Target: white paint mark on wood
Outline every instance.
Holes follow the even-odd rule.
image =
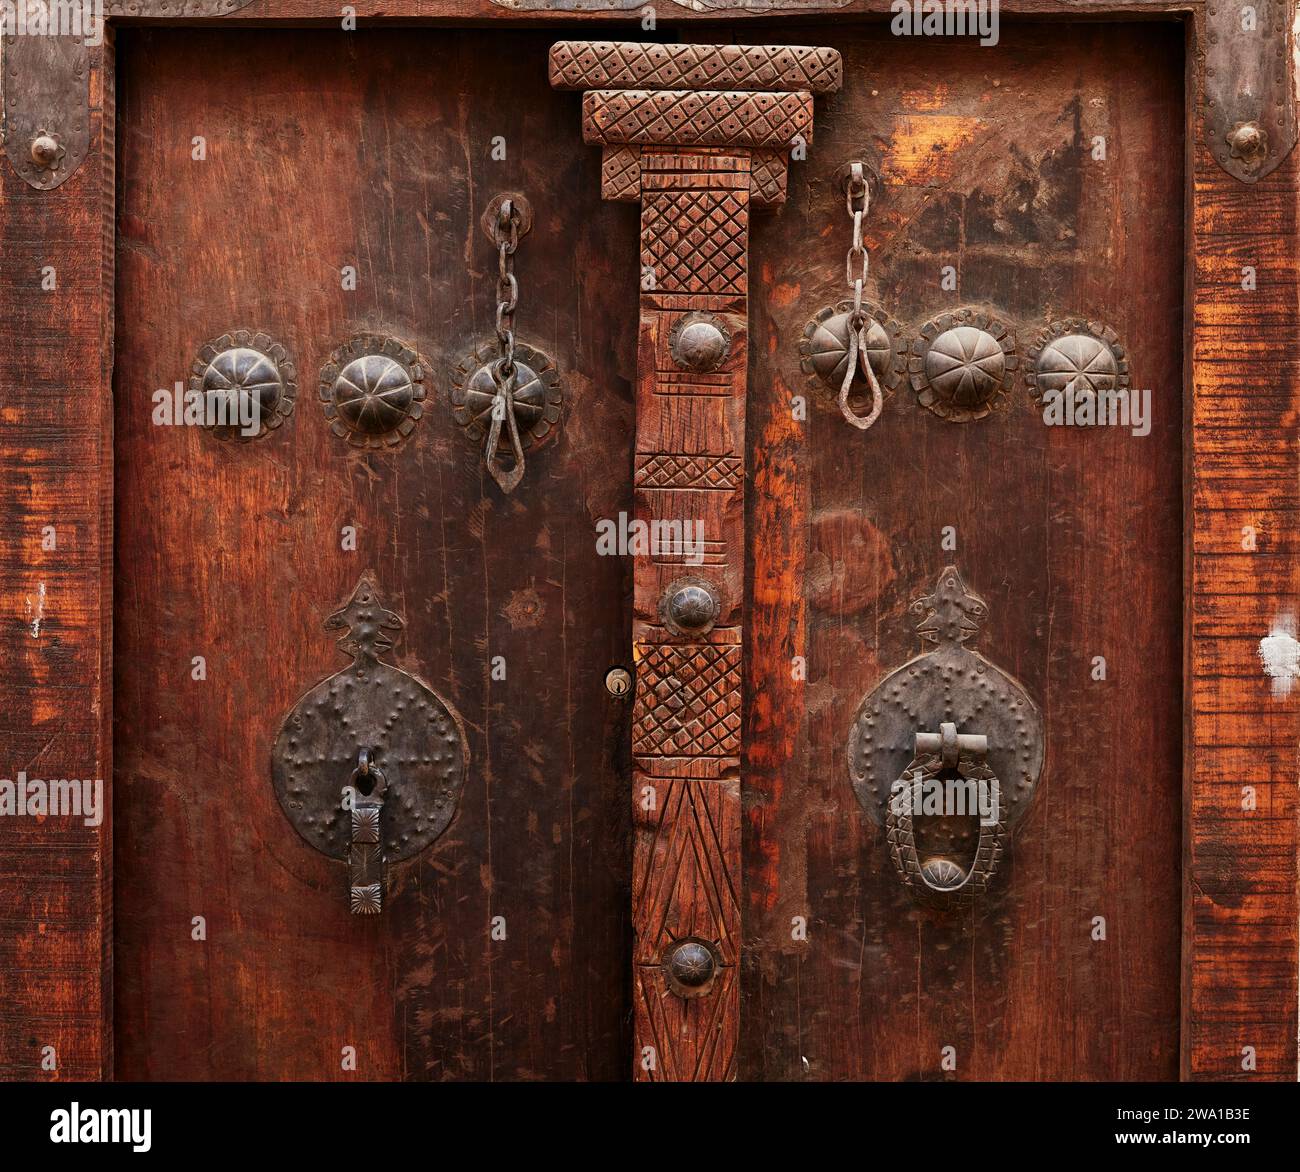
[[[39,638],[41,624],[43,620],[46,595],[46,583],[40,582],[38,588],[37,597],[34,604],[31,594],[26,597],[27,611],[30,618],[30,630],[33,638]]]
[[[1259,641],[1259,655],[1265,675],[1272,680],[1272,695],[1277,699],[1287,698],[1300,675],[1300,642],[1296,637],[1296,621],[1293,615],[1280,615],[1274,622],[1269,634]]]

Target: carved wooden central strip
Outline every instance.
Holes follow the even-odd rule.
[[[738,1014],[740,829],[741,619],[744,555],[743,471],[746,364],[749,157],[732,154],[646,151],[642,159],[642,274],[636,449],[636,511],[654,533],[690,535],[685,558],[659,547],[636,561],[634,635],[638,682],[632,728],[635,781],[634,989],[638,1078],[719,1079],[734,1077]],[[665,625],[664,608],[676,584],[696,578],[714,591],[718,602],[716,625],[702,634],[675,634]],[[698,940],[712,950],[716,969],[705,993],[683,997],[675,987],[670,952],[682,940]],[[694,323],[708,339],[725,336],[725,350],[710,370],[693,370],[683,364],[683,332]]]
[[[751,204],[783,202],[790,147],[812,139],[812,94],[839,88],[841,65],[833,49],[561,42],[551,48],[551,82],[559,89],[635,84],[636,89],[596,89],[584,95],[583,138],[604,146],[600,180],[605,197],[641,202],[641,292],[636,410],[635,511],[646,544],[635,550],[633,635],[637,682],[632,717],[634,852],[634,1074],[640,1080],[722,1080],[736,1077],[740,964],[742,639],[745,548],[744,487],[749,212]]]

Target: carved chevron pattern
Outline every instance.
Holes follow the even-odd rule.
[[[642,778],[641,785],[654,787],[659,813],[658,821],[637,840],[634,922],[638,924],[636,964],[655,964],[672,941],[693,936],[710,941],[717,947],[721,965],[736,964],[740,938],[740,913],[735,880],[728,867],[738,858],[741,831],[737,781],[733,780],[656,779]]]
[[[561,41],[552,46],[550,57],[550,79],[552,87],[571,90],[613,88],[670,89],[805,90],[819,94],[837,91],[843,81],[840,54],[833,49],[792,46],[753,46]]]
[[[805,91],[795,93],[688,91],[596,90],[584,95],[584,138],[590,143],[609,144],[623,143],[686,146],[720,145],[776,148],[790,146],[797,137],[810,142],[813,111],[811,94]]]
[[[635,967],[637,994],[635,1001],[635,1033],[640,1057],[645,1046],[653,1046],[653,1063],[648,1069],[643,1059],[636,1064],[636,1078],[641,1081],[728,1081],[736,1079],[736,1049],[739,1006],[738,968],[722,967],[709,997],[698,999],[679,999],[668,990],[660,967]]]
[[[639,454],[636,465],[635,482],[638,487],[646,489],[671,488],[693,488],[726,490],[735,488],[741,483],[743,471],[741,458],[731,456],[682,455],[662,454]]]

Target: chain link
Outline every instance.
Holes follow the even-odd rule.
[[[870,194],[863,166],[859,161],[850,164],[850,173],[845,185],[847,210],[852,222],[852,242],[846,257],[846,281],[854,296],[854,306],[850,323],[852,329],[857,332],[864,324],[866,315],[862,307],[863,292],[868,277],[869,261],[863,241],[863,222],[869,208]]]
[[[498,251],[497,303],[495,328],[502,362],[501,370],[506,376],[514,372],[514,316],[518,305],[519,285],[513,270],[513,258],[518,245],[518,231],[521,217],[512,200],[507,198],[501,202],[493,232]]]
[[[492,233],[498,252],[495,329],[500,355],[491,368],[496,390],[486,444],[485,455],[488,470],[505,493],[512,492],[524,475],[524,454],[515,407],[518,373],[515,361],[514,317],[519,298],[519,284],[514,272],[514,255],[518,246],[522,215],[512,199],[508,197],[501,199]],[[509,468],[505,467],[501,459],[502,432],[504,427],[512,460]]]
[[[845,186],[847,211],[852,221],[852,241],[846,257],[846,281],[854,296],[848,323],[849,342],[846,367],[838,398],[842,413],[847,421],[859,429],[867,429],[877,420],[883,409],[883,393],[877,376],[871,365],[867,345],[867,312],[863,306],[863,296],[869,270],[869,261],[863,240],[863,223],[870,205],[870,193],[863,163],[856,161],[850,164],[848,177]],[[849,404],[849,395],[854,378],[859,369],[865,377],[872,396],[871,409],[866,416],[859,416]]]

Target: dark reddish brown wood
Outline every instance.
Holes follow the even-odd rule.
[[[1295,158],[1253,190],[1223,176],[1198,144],[1194,153],[1196,182],[1188,197],[1196,215],[1186,242],[1199,259],[1188,268],[1186,289],[1195,344],[1188,356],[1189,436],[1187,524],[1194,558],[1189,564],[1186,645],[1188,679],[1183,930],[1182,1073],[1189,1077],[1294,1077],[1296,1062],[1296,696],[1275,696],[1259,665],[1259,639],[1276,626],[1297,590],[1296,556],[1288,537],[1295,510],[1295,212]],[[0,351],[4,353],[3,492],[7,528],[5,567],[11,622],[0,648],[0,698],[4,705],[9,760],[0,775],[95,773],[110,782],[110,585],[111,447],[108,390],[112,253],[99,243],[111,224],[112,120],[100,120],[102,85],[112,78],[97,55],[92,76],[92,152],[80,171],[58,194],[31,192],[0,161]],[[804,429],[789,416],[788,395],[807,390],[804,378],[774,360],[760,395],[751,404],[749,468],[753,487],[751,506],[762,539],[751,545],[753,606],[744,647],[749,671],[745,913],[752,946],[746,951],[744,1026],[760,1032],[742,1048],[740,1072],[747,1076],[767,1073],[816,1074],[828,1068],[803,1052],[826,1033],[825,1011],[846,1023],[843,1048],[871,1056],[885,1041],[852,1011],[866,996],[861,984],[840,990],[822,1007],[827,969],[814,949],[829,927],[856,920],[862,894],[862,874],[809,866],[813,860],[862,846],[857,829],[835,833],[809,815],[808,785],[824,782],[833,803],[845,798],[832,792],[834,768],[809,755],[803,732],[826,703],[825,691],[811,691],[791,676],[789,660],[824,637],[828,626],[853,634],[865,606],[888,609],[874,599],[910,597],[910,568],[895,557],[888,532],[855,501],[846,507],[827,507],[828,494],[842,474],[826,459],[824,472],[809,468]],[[55,1077],[94,1077],[112,1070],[110,829],[4,819],[0,821],[0,900],[8,910],[0,920],[0,968],[7,977],[0,995],[0,1077],[50,1077],[38,1067],[47,1037],[59,1057]],[[888,224],[888,235],[921,249],[909,272],[905,248],[891,256],[886,239],[878,235],[875,264],[900,270],[909,288],[943,247],[943,223],[957,214],[968,225],[970,200],[952,199],[948,158],[980,151],[978,141],[956,142],[935,131],[940,116],[963,117],[961,84],[954,97],[946,90],[938,109],[910,110],[915,126],[903,126],[910,187],[931,197],[911,225]],[[1017,288],[1022,267],[1034,276],[1020,295],[1027,314],[1040,307],[1035,291],[1092,289],[1101,312],[1120,302],[1147,321],[1153,310],[1136,308],[1152,278],[1144,267],[1085,281],[1070,269],[1049,278],[1020,250],[997,256],[1005,237],[963,238],[963,273],[983,271],[992,289]],[[497,33],[475,43],[479,58],[493,59],[513,23],[601,22],[606,28],[628,20],[630,12],[561,10],[544,0],[535,8],[508,7],[493,0],[406,0],[396,5],[359,5],[363,21],[389,16],[443,24],[472,18],[493,21]],[[581,151],[563,185],[566,192],[582,191],[571,241],[600,237],[601,246],[587,255],[581,302],[598,322],[626,282],[616,274],[617,234],[624,233],[627,252],[635,235],[624,219],[583,203],[597,171]],[[436,1002],[418,979],[403,980],[407,1004],[422,1022],[459,1020],[471,1042],[456,1049],[445,1068],[434,1070],[446,1051],[430,1060],[417,1029],[409,1071],[483,1070],[515,1043],[498,1032],[495,1043],[481,1040],[487,1017],[466,1006]],[[1181,118],[1201,135],[1202,98],[1194,92],[1205,37],[1200,0],[1134,4],[1111,0],[1064,5],[1058,0],[1006,0],[1001,14],[1108,15],[1192,14],[1188,83],[1193,95]],[[1020,622],[1060,639],[1061,615],[1103,611],[1107,600],[1087,591],[1064,608],[1014,599],[1007,584],[997,596],[983,570],[971,582],[995,598],[991,638],[1016,638]],[[755,291],[759,307],[798,326],[811,274],[792,284],[761,234]],[[807,174],[800,196],[813,199],[817,233],[779,235],[771,239],[806,253],[829,245],[827,265],[815,267],[817,281],[837,270],[835,234],[818,234],[839,215],[838,197]],[[858,34],[845,16],[888,15],[888,0],[831,0],[823,7],[830,19],[807,23],[802,37],[821,44],[853,43]],[[338,7],[321,0],[257,0],[240,11],[239,20],[303,19],[337,29]],[[602,178],[608,198],[641,199],[639,147],[606,147]],[[263,1033],[250,1026],[232,1040],[208,1036],[212,1069],[281,1071],[269,1053],[253,1061],[228,1059],[232,1049],[246,1056]],[[596,378],[602,394],[590,393],[597,447],[607,431],[630,428],[630,402],[608,393],[621,374]],[[630,379],[630,324],[622,341],[584,325],[580,366],[596,371],[605,355],[623,353],[621,382]],[[584,474],[581,478],[592,516],[612,516],[625,506],[623,482]],[[330,670],[336,663],[311,626],[320,615],[313,609],[301,621],[302,646],[292,649],[304,670]],[[751,159],[751,203],[776,202],[784,196],[785,168],[779,164],[760,181],[758,152]],[[138,226],[126,226],[122,255],[138,270],[175,263],[150,249]],[[514,1064],[513,1071],[542,1074],[556,1045],[541,1041],[532,1017],[523,1032],[532,1062]],[[1059,25],[1018,68],[1040,70],[1075,36]],[[565,997],[554,1011],[563,1023],[586,1022],[588,1042],[600,1032],[592,992],[581,1012]],[[503,611],[527,626],[546,590],[513,591]],[[1143,46],[1152,30],[1125,25],[1089,35],[1088,45],[1105,35],[1104,54],[1130,37]],[[869,974],[883,941],[850,935],[832,938],[840,950],[856,948]],[[887,628],[890,616],[884,613],[863,640],[895,640],[894,652],[910,651],[905,629]],[[718,12],[675,7],[658,13],[662,26],[718,18]],[[906,41],[884,38],[888,53],[862,59],[856,77],[874,77]],[[1131,1048],[1107,1037],[1109,1070],[1139,1068]],[[869,677],[867,646],[848,656],[837,678]],[[32,295],[46,257],[59,273],[58,295]],[[422,922],[422,954],[451,947],[448,933]],[[914,67],[915,93],[939,100],[933,57],[929,72]],[[176,223],[182,204],[162,201],[159,216],[179,239],[196,226]],[[386,1042],[374,1047],[370,1069],[396,1069],[396,1046]],[[1132,990],[1134,971],[1105,971],[1097,988]],[[401,661],[432,674],[439,666],[414,653],[409,639],[400,647]],[[786,344],[765,321],[755,340],[763,354]],[[813,917],[813,943],[790,938],[795,916]],[[1240,266],[1253,264],[1262,277],[1254,294],[1240,288]],[[1060,991],[1070,980],[1050,974],[1036,961],[1032,979]],[[41,549],[39,531],[46,522],[58,525],[58,551]],[[1082,1064],[1097,1055],[1072,1036],[1061,1045]],[[1167,250],[1178,236],[1167,216],[1167,191],[1158,217]],[[937,458],[933,442],[912,445],[916,469]],[[304,367],[299,413],[312,408],[311,364]],[[865,142],[850,135],[830,144],[835,154],[855,154]],[[972,55],[973,76],[982,76],[997,57],[984,49]],[[817,734],[837,746],[844,730],[823,716]],[[186,529],[183,521],[167,522],[182,550],[197,542]],[[302,93],[333,92],[321,77],[302,75]],[[123,1029],[139,1034],[139,999],[122,1015]],[[1018,249],[1035,217],[1009,219]],[[1256,551],[1241,549],[1241,527],[1249,523],[1259,534]],[[1239,805],[1245,784],[1256,789],[1258,809],[1248,813]],[[142,147],[136,171],[173,166],[171,158],[147,160]],[[1060,172],[1035,167],[1047,182],[1034,195],[1054,191]],[[179,939],[157,965],[175,976]],[[1085,85],[1054,69],[1055,83],[1069,93]],[[789,22],[770,28],[762,39],[791,40]],[[479,208],[455,206],[454,224],[472,221]],[[573,125],[549,124],[544,133],[564,142]],[[1242,1070],[1242,1047],[1254,1046],[1257,1070]],[[387,115],[367,127],[389,131],[405,120]],[[1169,108],[1167,76],[1148,82],[1161,89],[1160,110]],[[828,129],[851,104],[848,95],[829,111]],[[617,756],[617,716],[612,716],[606,743]],[[745,21],[745,40],[760,39],[764,25]],[[308,139],[316,126],[305,112],[295,124]],[[1162,1032],[1155,1059],[1164,1069],[1169,1049]],[[1107,118],[1129,119],[1113,101],[1103,106]],[[988,157],[994,167],[1006,153],[1004,137]],[[1047,83],[1029,79],[1031,97],[1042,98]],[[1135,226],[1151,218],[1143,205],[1128,218]],[[1079,123],[1086,128],[1098,107],[1082,106]],[[1004,95],[1015,70],[996,70]],[[129,930],[139,943],[152,928],[146,923]],[[1157,169],[1128,190],[1145,190],[1150,176],[1164,183]],[[1046,467],[1070,474],[1072,464],[1055,459]],[[1118,196],[1104,188],[1100,206],[1113,207]],[[1165,844],[1167,824],[1160,819],[1152,835]],[[1149,64],[1132,59],[1127,69],[1137,77]],[[412,270],[407,285],[419,289],[426,277]],[[1020,451],[994,447],[1008,461],[1022,458]],[[1012,128],[1028,116],[1012,111],[1004,121]],[[577,1063],[567,1043],[559,1044],[564,1062]],[[1151,511],[1169,508],[1162,496],[1144,506]],[[922,511],[915,522],[919,532],[934,520]],[[1165,996],[1143,983],[1150,1005]],[[375,1023],[383,1016],[362,1008],[358,1016]],[[202,308],[187,300],[177,319]],[[611,656],[624,644],[620,635],[607,644]],[[861,462],[855,453],[846,463],[856,476]],[[541,823],[529,823],[529,833],[546,837]],[[265,273],[249,271],[250,283],[266,282]],[[1159,116],[1166,133],[1179,117]],[[1115,83],[1106,95],[1135,93]],[[156,771],[151,776],[165,792],[169,782]],[[160,514],[173,505],[170,497],[155,504]],[[126,565],[122,580],[134,581],[135,568]],[[319,207],[308,192],[299,207]],[[835,907],[853,907],[853,915],[840,917]],[[356,159],[339,156],[334,162],[345,168]],[[30,623],[38,613],[43,617],[34,636]],[[168,847],[172,863],[185,847]],[[232,187],[244,182],[231,165]],[[167,576],[156,561],[147,573]],[[156,1073],[172,1072],[161,1056]],[[575,818],[580,825],[587,808],[579,804]],[[824,891],[833,909],[818,908]],[[70,547],[64,539],[70,527],[77,537]],[[522,997],[517,970],[514,1005]],[[544,887],[552,877],[530,873]],[[393,217],[404,201],[395,192]],[[1054,784],[1050,761],[1044,787]],[[184,157],[186,135],[174,147]],[[183,296],[175,283],[166,295]],[[867,125],[860,111],[852,125]],[[172,341],[178,360],[189,360]],[[809,983],[795,992],[796,977]],[[137,1045],[130,1061],[143,1060]],[[817,154],[830,162],[824,143]],[[1024,1017],[1011,1024],[1024,1032]],[[136,648],[146,640],[137,628]],[[1150,967],[1136,966],[1154,981]],[[305,979],[320,983],[315,969]],[[217,247],[208,239],[205,257]],[[807,578],[807,589],[791,588]]]
[[[1184,873],[1183,1077],[1198,1079],[1296,1079],[1298,951],[1296,752],[1300,694],[1285,678],[1273,679],[1263,670],[1260,640],[1271,633],[1296,636],[1294,599],[1300,592],[1300,560],[1295,533],[1300,497],[1296,479],[1300,263],[1297,160],[1294,153],[1271,175],[1248,188],[1225,174],[1200,144],[1192,155],[1195,177],[1189,280],[1193,293],[1191,449],[1195,473],[1190,482],[1191,540],[1187,621],[1189,722],[1187,736]],[[1245,265],[1255,270],[1255,289],[1244,289]],[[1247,787],[1254,790],[1254,809],[1246,808]]]
[[[111,399],[113,142],[111,110],[113,70],[111,47],[91,52],[91,150],[77,174],[52,193],[33,190],[0,158],[0,514],[5,518],[0,564],[8,619],[0,648],[0,706],[5,778],[102,780],[104,821],[96,827],[75,816],[0,817],[0,1080],[98,1079],[111,1073],[112,872],[111,867],[111,746],[107,721],[111,711],[112,405]],[[42,288],[51,270],[56,287]]]
[[[599,194],[599,158],[534,145],[578,140],[570,106],[547,87],[545,37],[512,36],[510,88],[485,67],[500,45],[494,33],[367,31],[364,46],[334,32],[192,30],[124,33],[117,388],[118,596],[117,1074],[123,1078],[609,1079],[626,1077],[628,958],[627,704],[606,694],[606,669],[626,661],[629,615],[622,561],[596,555],[596,520],[631,511],[631,378],[637,311],[618,256],[635,256],[635,227]],[[343,867],[308,847],[276,804],[269,757],[283,715],[310,686],[347,663],[322,625],[368,566],[407,625],[388,660],[445,695],[464,720],[471,756],[455,820],[429,851],[398,867],[381,916],[349,915]],[[504,498],[451,414],[450,377],[470,345],[492,336],[497,256],[478,219],[497,191],[524,192],[539,222],[517,251],[520,337],[555,356],[566,391],[563,421],[553,439],[530,454],[523,484]],[[300,383],[295,412],[265,440],[225,445],[201,429],[152,426],[152,393],[186,375],[198,345],[239,325],[265,329],[291,349]],[[354,450],[332,433],[317,398],[317,375],[335,347],[358,332],[390,333],[412,345],[427,365],[425,416],[394,452]],[[357,552],[340,549],[342,526],[358,526]],[[192,656],[207,656],[207,682],[191,681]],[[193,135],[207,138],[207,162],[190,160]],[[356,292],[341,288],[341,266],[358,267]],[[506,136],[508,160],[492,162],[492,136]],[[207,943],[191,939],[191,919],[206,916]],[[356,1072],[341,1068],[342,1047],[357,1047]],[[495,656],[505,657],[506,679],[491,678]]]
[[[817,167],[793,169],[787,206],[754,234],[750,400],[753,598],[747,635],[745,964],[742,991],[740,1074],[752,1078],[1169,1078],[1177,1075],[1181,746],[1182,114],[1180,37],[1169,27],[1077,27],[1069,35],[1005,25],[998,47],[911,42],[866,29],[836,36],[850,81],[818,126]],[[1019,678],[1046,714],[1048,762],[1033,807],[1011,841],[983,916],[935,914],[913,906],[894,872],[885,843],[854,800],[843,751],[859,698],[920,648],[906,607],[950,560],[990,605],[977,648]],[[984,422],[951,424],[923,409],[906,386],[889,395],[882,419],[865,433],[844,424],[831,391],[800,370],[796,340],[815,311],[844,297],[842,261],[850,230],[835,169],[875,143],[883,182],[866,223],[875,296],[912,336],[935,313],[964,304],[989,305],[1013,323],[1022,355],[1049,319],[1077,314],[1108,321],[1124,339],[1136,386],[1153,388],[1154,430],[1144,439],[1113,429],[1047,428],[1019,377],[1002,408]],[[1090,681],[1092,655],[1107,656],[1108,682]],[[1107,163],[1091,162],[1093,135],[1107,136]],[[1106,916],[1107,942],[1090,941],[1093,916]],[[794,395],[809,400],[807,424],[791,418]],[[959,291],[941,289],[942,266],[955,267]],[[957,550],[941,549],[942,527],[956,527]],[[955,1048],[955,1071],[942,1068],[945,1046]],[[1135,278],[1142,296],[1122,295]]]

